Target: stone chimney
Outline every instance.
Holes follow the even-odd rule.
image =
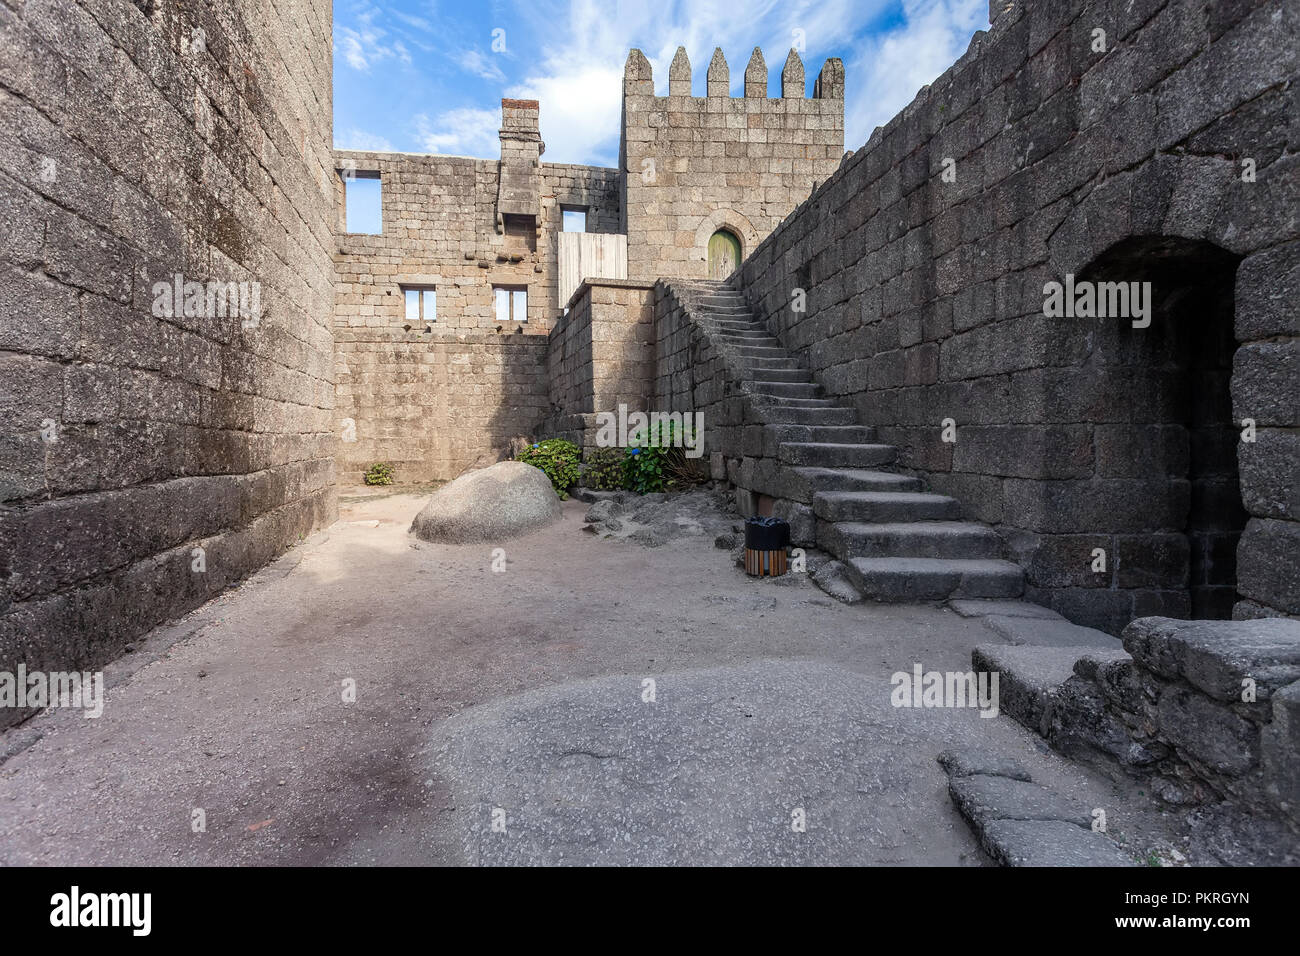
[[[504,232],[504,217],[508,215],[528,216],[533,218],[535,229],[540,223],[540,156],[545,151],[539,129],[539,103],[535,100],[502,99],[502,124],[499,131],[501,155],[499,165],[499,182],[496,221],[497,233]]]

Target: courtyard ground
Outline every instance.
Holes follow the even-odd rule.
[[[894,708],[889,677],[920,662],[926,670],[968,671],[972,645],[1001,640],[978,621],[935,606],[839,605],[798,573],[779,581],[748,579],[708,534],[686,534],[657,549],[583,533],[585,503],[566,501],[563,521],[503,547],[432,545],[406,533],[423,495],[344,496],[339,522],[238,587],[142,641],[107,671],[107,704],[100,719],[50,710],[0,737],[0,864],[820,863],[985,865],[989,862],[950,802],[938,752],[967,744],[1020,761],[1037,781],[1088,807],[1106,808],[1109,829],[1138,860],[1170,841],[1170,821],[1136,792],[1057,756],[1008,717],[981,718],[976,710]]]

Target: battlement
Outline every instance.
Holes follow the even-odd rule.
[[[735,99],[768,100],[775,105],[784,100],[801,100],[807,97],[804,65],[797,51],[792,48],[789,52],[781,73],[781,97],[768,97],[768,69],[761,49],[755,46],[745,70],[743,96],[734,98],[730,94],[730,68],[720,47],[715,49],[706,72],[706,97],[694,97],[692,91],[692,68],[685,48],[679,46],[669,68],[669,91],[667,97],[655,97],[652,65],[640,49],[630,50],[625,66],[624,81],[624,96],[643,96],[657,99],[686,98],[707,100],[724,98]],[[812,100],[839,101],[841,111],[844,95],[844,67],[841,59],[833,57],[826,60],[814,83]]]
[[[669,66],[667,96],[655,95],[652,65],[639,49],[630,50],[625,66],[620,180],[630,275],[641,277],[702,277],[709,274],[708,245],[715,236],[743,257],[810,193],[814,185],[831,177],[844,155],[844,67],[839,58],[826,59],[808,96],[803,62],[796,50],[789,50],[780,75],[781,96],[768,96],[768,68],[761,49],[754,48],[745,67],[742,96],[732,96],[730,68],[720,47],[714,50],[705,74],[705,96],[693,96],[691,63],[685,48],[679,47]]]

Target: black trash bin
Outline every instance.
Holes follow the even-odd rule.
[[[754,516],[745,520],[745,570],[752,576],[777,576],[787,573],[787,551],[790,535],[788,522],[780,518]]]

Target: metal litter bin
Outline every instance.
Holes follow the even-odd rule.
[[[788,568],[787,552],[790,536],[789,523],[780,518],[755,516],[745,520],[745,571],[752,576],[774,576],[786,574]]]

